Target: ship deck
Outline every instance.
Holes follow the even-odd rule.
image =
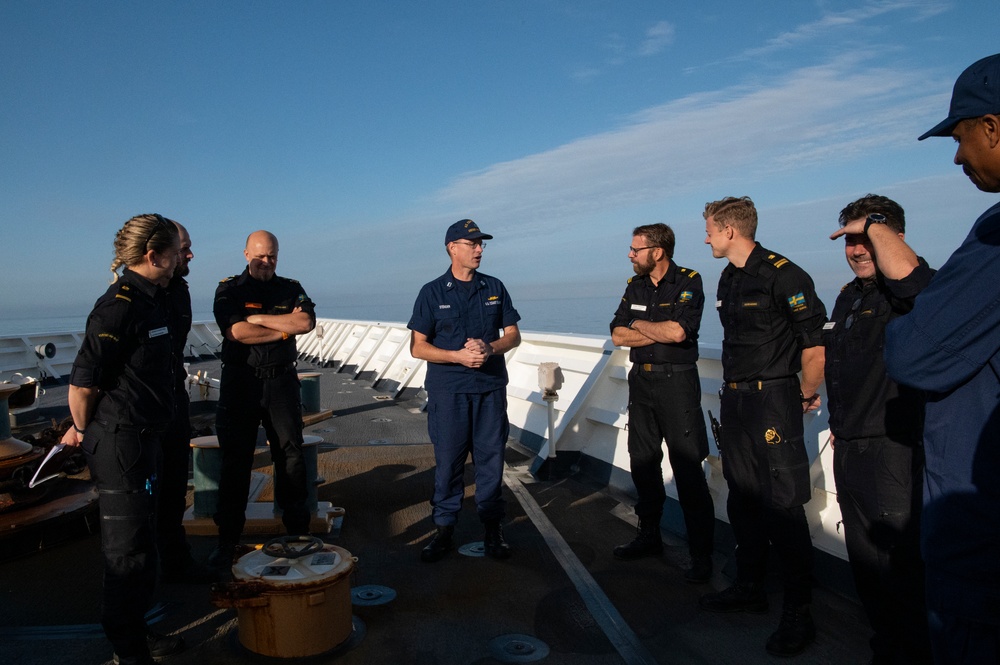
[[[506,535],[515,552],[510,560],[499,561],[452,552],[439,563],[423,564],[418,557],[432,530],[429,501],[433,479],[433,455],[419,403],[375,391],[367,380],[316,367],[320,374],[322,409],[332,409],[332,417],[308,426],[305,433],[320,436],[318,499],[345,509],[344,517],[322,538],[357,557],[350,587],[391,589],[396,598],[383,604],[356,603],[352,608],[355,633],[339,650],[308,659],[311,663],[455,665],[525,662],[588,664],[744,664],[775,662],[762,646],[780,618],[780,575],[769,577],[771,609],[767,615],[705,613],[698,608],[698,595],[727,586],[734,571],[731,542],[721,522],[714,578],[706,585],[687,585],[681,576],[688,557],[683,539],[664,531],[664,557],[627,562],[614,559],[611,549],[634,536],[629,500],[571,468],[544,482],[529,474],[533,454],[512,441],[505,470]],[[110,663],[112,651],[98,624],[102,565],[99,535],[88,531],[94,516],[77,515],[25,529],[17,538],[42,545],[37,551],[0,562],[0,662],[30,665],[55,662],[87,664]],[[149,619],[155,631],[184,635],[187,650],[166,660],[170,665],[289,662],[252,654],[238,642],[236,610],[214,607],[207,586],[160,585]],[[854,596],[816,587],[813,610],[818,632],[816,643],[794,661],[811,664],[866,663],[869,627]],[[475,514],[470,463],[466,497],[455,535],[459,546],[481,540],[482,531]],[[45,419],[64,414],[65,386],[48,387],[38,410]],[[212,536],[189,536],[195,557],[205,559],[215,545]],[[266,447],[257,451],[256,471],[266,473],[270,463]],[[217,361],[193,364],[191,372],[206,369],[218,376]],[[245,543],[263,542],[267,537],[247,536]]]

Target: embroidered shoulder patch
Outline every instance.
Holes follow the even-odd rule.
[[[788,297],[787,301],[793,312],[798,312],[806,309],[806,303],[803,292],[801,292],[792,296]]]

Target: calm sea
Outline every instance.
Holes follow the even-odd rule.
[[[524,299],[514,302],[522,318],[519,324],[522,331],[568,333],[608,336],[611,319],[618,304],[617,298],[580,297],[559,299]],[[86,315],[72,316],[45,316],[26,318],[6,317],[0,320],[0,337],[6,336],[31,335],[50,332],[71,332],[84,330]],[[377,305],[368,304],[333,308],[328,310],[321,308],[317,312],[319,317],[397,323],[405,323],[409,318],[411,305]],[[721,342],[722,335],[718,317],[707,305],[702,324],[700,342],[717,344]],[[194,311],[194,321],[211,321],[213,317],[210,311]]]

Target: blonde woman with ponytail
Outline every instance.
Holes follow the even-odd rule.
[[[96,303],[87,320],[85,337],[71,371],[68,402],[74,423],[62,439],[63,444],[83,447],[92,478],[98,489],[104,572],[104,584],[101,608],[102,625],[115,650],[114,662],[120,665],[147,665],[184,647],[180,637],[155,635],[148,630],[144,616],[151,603],[157,567],[154,531],[159,467],[162,453],[160,441],[174,415],[173,371],[170,316],[165,290],[179,261],[180,243],[176,224],[158,214],[145,214],[130,218],[115,235],[112,284]]]

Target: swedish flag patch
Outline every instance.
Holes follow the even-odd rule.
[[[788,297],[788,303],[794,313],[806,309],[806,303],[803,292],[798,293],[798,294]]]
[[[679,302],[688,302],[692,300],[693,296],[693,292],[689,291],[682,291],[679,297]]]

